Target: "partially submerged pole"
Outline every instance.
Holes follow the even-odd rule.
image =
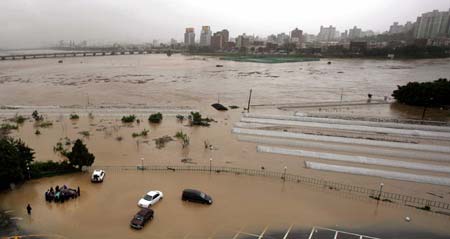
[[[250,89],[249,97],[248,102],[247,112],[249,113],[250,111],[250,106],[252,93],[252,89]]]

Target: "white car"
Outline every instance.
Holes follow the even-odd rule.
[[[144,208],[148,208],[155,204],[159,201],[163,199],[163,193],[160,191],[150,191],[140,199],[138,203],[138,206]]]
[[[91,178],[91,182],[103,182],[105,175],[105,171],[103,170],[94,170],[94,172],[92,174]]]

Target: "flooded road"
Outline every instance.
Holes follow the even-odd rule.
[[[343,228],[350,230],[369,231],[375,236],[383,233],[371,232],[375,228],[383,228],[387,231],[391,228],[401,231],[421,231],[443,235],[449,235],[448,226],[450,222],[447,217],[435,215],[410,208],[398,207],[387,204],[378,205],[373,201],[354,198],[350,195],[330,194],[320,189],[270,178],[217,174],[169,172],[108,171],[104,183],[91,185],[88,173],[71,175],[35,180],[10,193],[7,197],[2,193],[0,200],[0,207],[12,210],[21,218],[19,225],[29,230],[49,235],[59,235],[65,238],[94,238],[99,237],[120,238],[206,238],[210,236],[217,238],[231,238],[236,232],[259,233],[267,226],[271,230],[282,230],[292,225],[296,228],[310,229],[316,225],[334,228]],[[138,209],[137,202],[148,190],[161,190],[164,194],[164,199],[152,207],[155,212],[155,217],[142,231],[136,231],[129,228],[129,222]],[[59,204],[45,202],[43,193],[50,187],[64,184],[81,188],[81,197]],[[185,188],[195,188],[205,191],[213,197],[214,203],[210,206],[194,204],[181,201],[181,191]],[[32,216],[27,216],[24,208],[28,202],[33,206]],[[409,223],[404,220],[405,215],[414,219]]]

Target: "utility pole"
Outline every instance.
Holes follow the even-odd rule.
[[[248,102],[247,112],[249,113],[250,111],[250,106],[252,93],[252,89],[250,89],[249,97]]]

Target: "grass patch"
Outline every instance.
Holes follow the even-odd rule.
[[[189,118],[191,126],[210,126],[210,124],[209,123],[214,121],[214,119],[208,118],[202,118],[202,115],[198,112],[191,112],[189,116]]]
[[[150,130],[144,129],[143,131],[136,133],[137,132],[132,133],[132,136],[133,138],[138,137],[146,137],[148,135],[149,131]]]
[[[156,146],[159,149],[164,148],[166,143],[171,141],[173,140],[172,137],[168,136],[164,136],[159,138],[154,139]]]
[[[50,121],[44,121],[40,122],[42,121],[37,121],[35,126],[38,127],[43,128],[47,128],[52,126],[54,124]]]
[[[23,116],[19,115],[16,114],[14,117],[9,119],[9,121],[13,122],[17,124],[23,124],[27,118]]]
[[[180,140],[182,144],[183,149],[184,148],[188,146],[190,142],[190,138],[187,135],[187,134],[182,131],[178,131],[175,135],[174,137]]]
[[[155,123],[160,123],[162,121],[163,117],[161,113],[159,111],[158,113],[152,114],[150,115],[148,119],[150,121],[148,122]]]
[[[7,131],[12,130],[16,130],[18,129],[18,125],[15,125],[7,123],[2,123],[0,127],[1,130],[5,130]]]
[[[80,131],[79,134],[85,137],[89,137],[90,136],[90,132],[88,131]]]
[[[79,115],[75,114],[70,114],[70,119],[73,120],[78,120],[79,119]]]
[[[121,120],[123,123],[132,123],[136,120],[136,116],[134,115],[130,115],[126,116],[123,116]]]
[[[176,115],[177,120],[182,121],[184,121],[185,117],[183,115],[177,114],[179,115]]]

